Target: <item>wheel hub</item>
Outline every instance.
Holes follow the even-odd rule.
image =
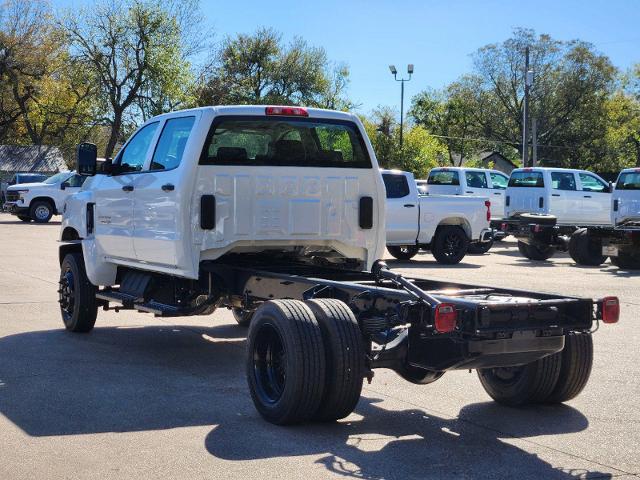
[[[39,220],[43,220],[49,217],[49,208],[43,205],[39,205],[35,210],[35,215]]]
[[[274,327],[269,324],[265,324],[260,329],[257,335],[253,350],[253,356],[254,376],[257,387],[257,392],[263,402],[272,404],[277,402],[283,394],[286,382],[286,354],[283,341],[280,335]]]

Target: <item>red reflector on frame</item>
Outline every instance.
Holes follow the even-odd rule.
[[[457,320],[457,313],[454,305],[447,303],[437,304],[435,309],[434,322],[435,329],[440,333],[448,333],[452,331],[456,328]]]

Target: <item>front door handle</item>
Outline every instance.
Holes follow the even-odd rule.
[[[124,185],[123,187],[122,185],[122,190],[128,192],[130,192],[134,190],[134,186],[132,185]]]
[[[556,197],[560,197],[560,194],[552,194],[552,196]]]
[[[404,204],[404,207],[407,208],[412,208],[416,206],[413,204]]]
[[[592,196],[590,195],[584,195],[584,198],[592,198]]]
[[[163,191],[173,191],[175,188],[173,184],[166,184],[161,187]]]
[[[475,192],[472,191],[466,191],[465,193],[471,194]]]
[[[495,192],[492,194],[497,195],[501,195],[503,194],[499,192]]]

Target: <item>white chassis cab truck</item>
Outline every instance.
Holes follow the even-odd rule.
[[[458,264],[467,253],[485,253],[491,246],[492,232],[489,227],[491,211],[491,204],[487,198],[477,197],[472,198],[449,195],[419,195],[413,173],[397,170],[381,170],[386,190],[387,201],[386,210],[386,241],[387,249],[394,258],[401,260],[411,260],[421,249],[430,250],[439,264]]]
[[[523,256],[532,260],[547,260],[557,251],[568,251],[571,237],[574,232],[589,226],[610,224],[611,194],[611,186],[599,176],[589,171],[555,168],[525,168],[512,170],[506,192],[505,209],[506,216],[499,228],[506,234],[510,234],[517,238],[519,251]]]
[[[274,424],[335,420],[349,415],[358,403],[364,378],[372,379],[375,368],[391,368],[411,383],[429,384],[451,369],[477,369],[484,388],[497,401],[513,405],[541,402],[562,402],[576,396],[586,384],[592,360],[591,332],[596,321],[617,322],[620,305],[615,297],[598,300],[402,277],[379,261],[385,245],[385,189],[373,150],[358,117],[347,113],[297,107],[231,106],[186,110],[152,118],[139,128],[115,157],[98,172],[95,145],[83,144],[78,147],[78,172],[89,177],[79,193],[68,199],[61,230],[59,293],[60,310],[66,330],[87,333],[94,327],[98,309],[130,309],[162,316],[205,315],[220,307],[231,308],[240,326],[248,326],[246,367],[249,390],[259,414]]]
[[[640,269],[640,168],[630,168],[622,171],[617,178],[612,195],[611,212],[611,225],[590,226],[576,230],[571,237],[569,245],[569,252],[576,264],[594,266],[601,265],[609,256],[611,263],[623,269],[633,270]]]
[[[75,172],[64,171],[54,175],[41,182],[33,183],[18,184],[7,187],[5,209],[25,222],[47,223],[53,215],[62,213],[67,198],[79,191],[86,177],[80,175]]]

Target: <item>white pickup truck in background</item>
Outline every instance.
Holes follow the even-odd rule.
[[[387,248],[390,254],[399,260],[409,260],[422,249],[430,250],[437,261],[444,264],[452,264],[459,263],[469,250],[472,253],[485,253],[491,246],[492,232],[489,227],[491,211],[489,199],[482,197],[463,197],[448,195],[419,195],[413,173],[396,170],[381,170],[382,176],[385,184],[387,196],[386,215],[386,230]]]
[[[86,178],[74,172],[64,171],[52,176],[41,182],[17,184],[7,188],[5,209],[25,222],[47,223],[53,215],[62,213],[66,199],[71,195],[78,192]]]
[[[432,195],[455,195],[488,197],[491,202],[491,211],[493,219],[502,219],[505,215],[505,192],[509,178],[506,174],[496,170],[460,167],[443,167],[431,169],[426,182],[427,192]]]

